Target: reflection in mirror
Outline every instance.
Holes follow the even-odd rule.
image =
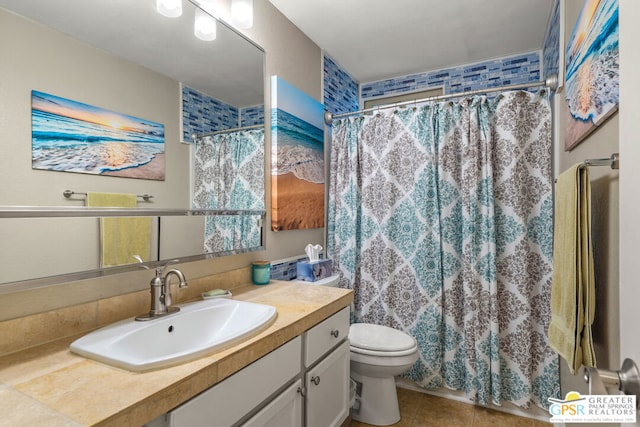
[[[188,254],[197,255],[203,254],[204,242],[204,216],[172,217],[171,216],[160,217],[160,251],[159,255],[160,259],[170,259],[183,257]]]
[[[264,177],[264,129],[250,126],[233,130],[221,131],[208,135],[195,137],[193,207],[197,209],[236,210],[265,210]],[[260,245],[262,235],[261,230],[262,226],[261,217],[232,215],[214,217],[210,216],[205,219],[204,246],[205,252],[220,252],[255,247]]]
[[[4,218],[0,219],[3,241],[0,245],[0,257],[3,261],[1,276],[2,283],[19,281],[97,269],[100,264],[101,254],[99,231],[100,218]],[[148,261],[157,261],[158,247],[158,218],[141,217],[150,221],[152,234],[150,239]],[[6,242],[20,242],[20,244],[10,245]],[[136,259],[132,258],[130,263],[137,263]],[[77,236],[84,236],[80,240]]]
[[[219,21],[215,41],[203,41],[194,36],[195,5],[185,1],[181,18],[167,18],[155,12],[154,1],[74,0],[55,2],[36,0],[0,0],[0,37],[11,42],[0,44],[0,54],[7,65],[0,76],[6,84],[0,102],[0,114],[7,119],[0,129],[0,139],[5,155],[0,158],[2,206],[82,207],[86,203],[82,197],[63,198],[63,190],[154,195],[149,204],[139,201],[137,209],[190,209],[197,206],[191,196],[191,167],[195,138],[217,131],[255,125],[264,126],[263,51]],[[165,126],[166,180],[159,181],[36,170],[31,167],[31,113],[30,96],[32,89],[161,123]],[[0,256],[4,261],[0,283],[92,270],[99,274],[99,231],[98,218],[0,218]],[[203,217],[156,217],[151,226],[150,261],[204,255],[207,219]],[[241,239],[240,252],[261,247],[262,239]],[[251,204],[252,209],[264,208],[264,191],[262,187],[261,205]],[[264,156],[264,145],[254,154]],[[250,164],[265,162],[256,158]],[[7,273],[8,264],[15,270]]]
[[[178,258],[185,260],[185,254],[210,254],[219,256],[251,251],[260,249],[263,245],[263,229],[264,215],[218,215],[179,217],[160,217],[160,249],[159,258],[164,260]],[[206,236],[202,233],[203,229],[207,230],[207,224],[220,224],[223,228],[218,232]],[[227,227],[225,221],[230,222],[234,227]]]
[[[157,253],[151,249],[151,233],[153,229],[151,218],[139,217],[119,217],[117,218],[100,218],[98,223],[99,239],[100,268],[119,266],[133,263],[137,261],[141,263],[152,261],[152,254]],[[137,208],[137,195],[133,194],[111,193],[99,193],[91,192],[86,194],[86,203],[89,208],[118,207]]]

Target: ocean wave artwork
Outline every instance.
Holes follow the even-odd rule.
[[[619,79],[618,75],[619,47],[618,0],[586,0],[577,21],[567,46],[566,57],[566,93],[565,98],[568,109],[565,149],[570,149],[592,132],[617,110],[619,101]]]
[[[164,125],[147,120],[85,104],[34,90],[32,94],[32,169],[93,174],[101,174],[144,179],[164,180],[165,170],[164,155]]]
[[[293,173],[297,178],[314,183],[324,184],[324,134],[322,130],[299,118],[280,109],[274,109],[272,113],[272,128],[277,134],[277,140],[275,158],[272,171],[272,175],[281,175],[289,173]]]
[[[273,75],[271,82],[272,88],[272,110],[271,117],[272,141],[272,229],[277,231],[292,229],[317,228],[324,226],[324,189],[325,177],[324,154],[324,108],[322,104],[278,77]]]

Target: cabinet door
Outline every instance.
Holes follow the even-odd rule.
[[[291,386],[279,395],[255,415],[242,425],[242,427],[302,427],[302,414],[303,398],[301,393],[302,381],[298,380]]]
[[[349,341],[345,340],[344,342],[314,367],[307,371],[306,378],[306,427],[336,427],[341,425],[348,415],[349,407],[349,390],[350,362]]]

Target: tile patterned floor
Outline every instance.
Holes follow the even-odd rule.
[[[401,420],[393,427],[429,427],[433,426],[444,427],[550,427],[552,424],[534,419],[517,416],[466,403],[427,394],[398,387],[398,399],[400,408]],[[351,427],[368,427],[371,425],[353,421]]]

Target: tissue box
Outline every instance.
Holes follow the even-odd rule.
[[[313,262],[305,261],[299,261],[297,264],[297,280],[313,282],[330,276],[332,271],[332,260],[328,259],[322,259]]]

